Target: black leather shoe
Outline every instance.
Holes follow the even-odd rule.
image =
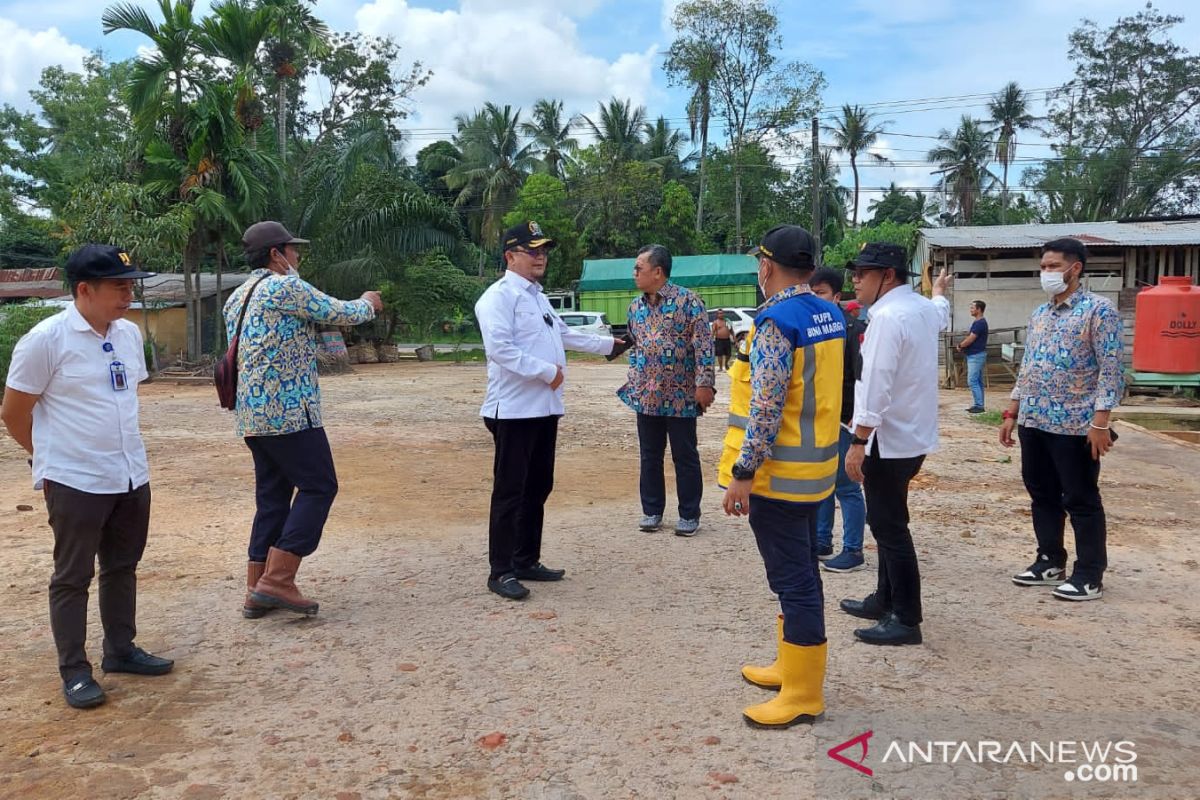
[[[867,644],[895,646],[899,645],[920,644],[922,640],[919,625],[910,626],[902,623],[898,620],[894,613],[889,613],[876,625],[870,628],[854,630],[854,635],[857,639]]]
[[[71,707],[79,709],[91,708],[103,704],[106,700],[105,694],[97,682],[90,676],[82,676],[64,681],[63,691],[66,701]]]
[[[549,582],[562,580],[565,574],[565,569],[551,569],[539,562],[531,567],[523,568],[519,568],[515,570],[516,579],[523,580],[542,581]]]
[[[845,599],[841,600],[839,604],[840,609],[846,613],[859,618],[874,620],[880,620],[888,613],[879,605],[873,593],[863,600]]]
[[[496,578],[489,578],[487,584],[489,590],[507,599],[516,600],[521,600],[529,595],[529,590],[520,583],[514,574],[510,573]]]
[[[104,671],[110,673],[129,673],[143,675],[162,675],[168,673],[173,669],[174,661],[149,654],[140,648],[134,647],[130,653],[123,657],[105,656],[101,665]]]

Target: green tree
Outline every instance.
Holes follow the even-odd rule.
[[[581,236],[572,215],[565,184],[562,180],[548,173],[535,173],[527,178],[516,199],[515,205],[503,218],[504,227],[509,227],[527,220],[537,221],[545,232],[557,242],[557,247],[551,250],[543,283],[550,288],[566,288],[580,277],[582,266]]]
[[[1015,157],[1018,132],[1034,127],[1035,119],[1028,111],[1028,95],[1014,82],[1010,82],[996,95],[989,102],[990,121],[996,125],[993,135],[997,136],[995,147],[995,158],[1002,164],[1002,189],[999,220],[1001,225],[1006,222],[1006,210],[1009,204],[1008,191],[1008,171]]]
[[[824,263],[836,268],[842,268],[858,254],[864,244],[871,242],[886,242],[904,246],[911,257],[916,243],[919,225],[915,223],[900,224],[891,222],[884,222],[877,225],[868,225],[847,231],[845,236],[838,244],[824,247]]]
[[[581,151],[572,175],[574,188],[571,196],[575,206],[575,218],[586,221],[582,237],[582,249],[588,258],[629,257],[643,244],[662,203],[663,185],[661,170],[645,162],[622,160],[613,157],[607,144],[598,144]]]
[[[870,203],[868,210],[873,214],[870,225],[878,225],[884,222],[907,223],[915,223],[922,226],[928,224],[928,220],[935,212],[932,201],[919,189],[911,195],[899,188],[893,182],[888,186],[885,194]]]
[[[483,281],[468,276],[452,264],[443,253],[432,253],[418,258],[406,267],[402,284],[394,288],[385,286],[385,292],[396,315],[408,323],[419,340],[427,339],[438,322],[462,314],[469,314],[485,287]]]
[[[779,61],[776,54],[782,47],[777,14],[762,0],[686,0],[676,8],[672,21],[677,38],[691,46],[706,48],[717,57],[713,67],[710,88],[727,131],[734,170],[734,247],[744,247],[742,224],[742,157],[749,145],[760,143],[769,135],[787,141],[786,131],[794,127],[799,120],[815,112],[824,83],[822,74],[806,63]]]
[[[1183,18],[1163,14],[1150,5],[1135,15],[1118,19],[1112,27],[1103,30],[1088,20],[1069,35],[1069,55],[1075,66],[1075,78],[1054,97],[1049,114],[1051,130],[1058,139],[1055,149],[1057,158],[1025,173],[1024,182],[1036,185],[1046,206],[1049,221],[1086,221],[1159,214],[1195,212],[1200,206],[1200,59],[1171,39],[1171,32]]]
[[[270,19],[269,33],[266,44],[267,57],[276,85],[276,132],[279,163],[286,165],[289,110],[289,89],[299,78],[303,71],[305,60],[328,53],[330,49],[330,32],[328,26],[314,15],[309,6],[312,0],[258,0],[259,6],[267,12]]]
[[[858,156],[865,153],[873,161],[878,164],[890,163],[888,159],[879,154],[870,152],[870,148],[876,144],[883,132],[882,123],[876,123],[871,114],[860,106],[847,104],[842,106],[841,117],[832,125],[824,128],[834,136],[834,149],[849,155],[854,182],[851,226],[857,227],[860,182],[857,161]]]
[[[521,132],[531,139],[534,149],[541,161],[541,169],[548,174],[560,179],[565,176],[564,164],[578,148],[578,140],[571,135],[570,128],[573,121],[569,118],[564,118],[564,103],[559,100],[540,99],[535,103],[532,113],[532,122],[521,123]]]
[[[972,224],[973,210],[980,197],[999,181],[987,167],[991,159],[993,150],[989,132],[975,119],[964,114],[954,134],[944,129],[939,134],[940,145],[929,150],[928,158],[939,166],[933,173],[939,175],[938,188],[947,193],[951,218],[964,225]]]
[[[33,304],[9,304],[0,309],[0,382],[5,382],[11,362],[12,352],[20,338],[39,322],[61,311],[58,307]]]
[[[641,149],[642,159],[663,170],[664,179],[670,181],[682,177],[684,170],[684,163],[690,160],[690,156],[682,156],[682,150],[689,140],[681,131],[671,128],[664,117],[659,116],[654,124],[645,123],[643,127],[645,139]]]
[[[585,115],[582,118],[597,143],[606,146],[604,151],[619,160],[631,160],[636,158],[643,145],[642,137],[646,122],[646,111],[644,106],[632,107],[632,101],[627,99],[622,101],[613,96],[607,103],[601,103],[595,120]]]
[[[664,66],[670,85],[690,87],[691,93],[686,107],[691,140],[699,142],[700,148],[698,156],[698,183],[695,228],[697,234],[701,233],[703,226],[709,124],[713,113],[712,85],[720,51],[716,41],[681,36],[673,42],[667,56]]]
[[[662,202],[655,214],[651,227],[646,233],[647,242],[659,243],[665,245],[673,255],[694,255],[698,248],[698,237],[691,225],[695,214],[695,202],[688,188],[678,181],[669,181],[663,188]]]
[[[459,116],[456,120],[458,131],[454,143],[458,152],[445,176],[448,187],[458,193],[454,204],[477,212],[479,243],[485,247],[496,247],[501,229],[501,220],[505,212],[510,209],[525,178],[534,168],[537,158],[532,145],[523,141],[520,132],[520,110],[507,105],[499,107],[489,102],[471,117]],[[482,261],[479,268],[482,276],[483,265]]]

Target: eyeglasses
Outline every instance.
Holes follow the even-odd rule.
[[[516,248],[517,252],[523,253],[533,258],[544,257],[548,257],[549,253],[548,248],[542,247],[537,248]]]
[[[850,270],[850,277],[852,281],[860,281],[865,278],[865,277],[868,272],[877,271],[879,268],[869,267],[867,268],[858,268]]]

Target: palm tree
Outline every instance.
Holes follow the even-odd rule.
[[[185,87],[189,87],[200,50],[198,44],[200,30],[193,16],[194,0],[157,0],[164,21],[156,24],[144,9],[130,2],[119,3],[106,9],[102,15],[102,28],[105,35],[121,30],[136,31],[150,39],[154,52],[137,58],[132,69],[126,95],[135,123],[146,136],[163,118],[163,107],[170,99],[170,109],[167,115],[168,139],[178,156],[183,156],[185,143],[182,130],[185,98]]]
[[[995,157],[1002,165],[1001,223],[1005,223],[1008,201],[1008,170],[1015,157],[1016,137],[1019,131],[1034,127],[1035,118],[1028,111],[1028,95],[1014,82],[1010,82],[996,95],[989,102],[990,121],[996,123],[997,127],[993,132],[997,137],[995,145]]]
[[[642,134],[646,121],[646,110],[644,106],[633,107],[629,99],[622,101],[614,97],[605,104],[600,104],[598,117],[594,120],[586,115],[581,117],[599,144],[607,147],[615,160],[634,160],[642,143]]]
[[[257,95],[253,78],[257,67],[259,50],[272,28],[271,11],[265,7],[253,8],[244,0],[227,0],[212,7],[212,13],[200,23],[199,50],[209,58],[221,58],[231,63],[235,73],[235,79],[241,78],[242,90],[237,99],[237,114],[244,128],[249,131],[252,146],[257,144],[257,130],[264,124],[265,105]]]
[[[878,164],[890,163],[888,159],[876,153],[870,152],[870,148],[877,143],[879,137],[883,132],[881,125],[885,123],[876,124],[869,112],[859,106],[846,104],[842,108],[842,116],[832,125],[824,128],[834,136],[834,150],[848,153],[854,178],[852,226],[857,227],[857,219],[860,182],[857,161],[858,154],[865,153]]]
[[[681,152],[688,139],[681,131],[671,128],[664,117],[660,116],[654,124],[645,123],[643,129],[646,138],[641,148],[643,159],[662,170],[664,182],[681,177],[683,163],[692,157],[681,157]]]
[[[547,173],[560,179],[564,177],[564,163],[578,149],[578,141],[570,135],[571,119],[563,119],[564,103],[558,100],[539,99],[535,104],[532,113],[533,122],[521,123],[521,132],[526,136],[531,138],[535,150],[541,157],[542,166]]]
[[[459,154],[444,177],[448,187],[459,192],[455,202],[456,207],[464,207],[478,200],[480,243],[493,243],[499,238],[501,218],[513,204],[526,175],[532,172],[538,162],[533,143],[523,143],[520,134],[520,110],[507,105],[499,107],[488,101],[482,110],[469,117],[460,116],[456,118],[458,133],[453,140]],[[482,259],[479,272],[482,276]]]
[[[937,186],[948,195],[949,208],[962,224],[969,226],[978,197],[994,186],[998,179],[987,167],[990,161],[993,150],[990,134],[978,121],[964,114],[956,131],[952,134],[944,128],[939,135],[940,145],[930,150],[927,157],[939,167],[933,172],[940,175]]]
[[[673,85],[683,85],[692,88],[686,109],[691,140],[699,142],[698,194],[697,199],[696,232],[701,232],[703,221],[703,203],[706,185],[706,173],[708,129],[712,113],[712,84],[720,53],[718,46],[711,41],[703,39],[677,39],[670,48],[664,67]]]
[[[832,157],[830,151],[822,151],[816,161],[815,166],[823,244],[827,246],[835,244],[842,239],[846,221],[846,205],[850,198],[850,190],[841,185],[838,177],[839,169],[832,161]]]
[[[270,34],[267,46],[267,55],[276,79],[276,129],[279,162],[286,165],[288,104],[287,99],[288,83],[297,77],[299,71],[296,62],[306,56],[318,56],[329,51],[330,30],[327,25],[313,14],[306,0],[259,0],[262,9],[266,11],[270,20]]]

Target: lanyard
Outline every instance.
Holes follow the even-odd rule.
[[[102,345],[102,350],[109,355],[110,363],[109,367],[110,377],[110,381],[114,391],[123,391],[128,389],[128,385],[125,367],[123,363],[117,358],[113,344],[106,339]]]

